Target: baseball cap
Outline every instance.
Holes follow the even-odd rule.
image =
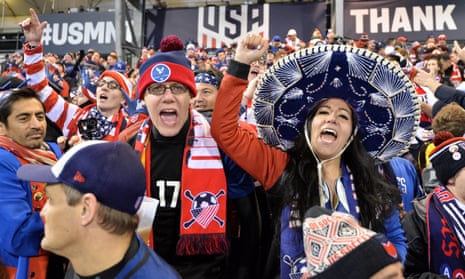
[[[188,45],[187,43],[186,50],[195,50],[196,48],[194,44],[190,43]]]
[[[280,36],[279,35],[275,35],[272,40],[275,42],[280,42],[281,40]]]
[[[297,35],[297,33],[295,29],[289,29],[287,35],[289,36],[293,35]]]
[[[136,153],[127,143],[90,140],[72,147],[60,158],[54,166],[45,165],[29,164],[21,166],[17,171],[17,175],[21,180],[43,182],[51,184],[56,183],[63,183],[77,190],[82,193],[93,193],[99,202],[113,209],[133,215],[136,213],[140,206],[145,192],[146,184],[145,171]]]
[[[398,42],[407,42],[407,38],[404,36],[399,36],[397,39]]]

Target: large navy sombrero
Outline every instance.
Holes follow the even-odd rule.
[[[280,60],[266,71],[257,88],[254,99],[254,112],[256,119],[259,136],[268,144],[286,151],[292,148],[296,139],[303,131],[303,127],[310,110],[319,101],[325,98],[341,98],[350,104],[356,112],[359,124],[358,133],[363,144],[369,153],[376,159],[385,161],[406,151],[418,125],[420,110],[419,102],[413,85],[400,69],[382,57],[372,52],[362,49],[339,45],[323,45],[302,50],[293,53]]]

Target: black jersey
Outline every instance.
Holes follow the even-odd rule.
[[[221,255],[212,255],[176,256],[176,245],[180,237],[180,224],[181,206],[180,201],[182,168],[185,144],[190,121],[187,121],[181,130],[179,134],[173,137],[164,137],[153,127],[151,139],[151,168],[150,178],[151,196],[159,200],[159,206],[156,215],[153,227],[153,240],[154,250],[180,273],[183,278],[194,279],[223,278],[224,274],[225,260],[225,256]]]

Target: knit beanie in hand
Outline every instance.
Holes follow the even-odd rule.
[[[362,227],[352,215],[340,212],[332,212],[325,208],[314,206],[307,211],[303,225],[304,239],[304,245],[307,262],[308,274],[310,278],[321,279],[333,279],[337,278],[354,279],[368,278],[390,264],[401,261],[394,245],[383,235]]]

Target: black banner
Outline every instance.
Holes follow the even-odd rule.
[[[175,34],[185,41],[196,41],[201,46],[209,48],[219,47],[223,44],[231,44],[249,32],[259,33],[268,38],[279,35],[283,40],[291,27],[296,30],[300,39],[310,41],[314,28],[318,28],[325,37],[328,16],[326,2],[306,2],[304,3],[286,3],[272,4],[207,6],[198,8],[146,10],[145,40],[144,45],[158,47],[161,39],[169,34]],[[423,41],[429,36],[447,35],[448,40],[465,40],[465,6],[461,2],[448,0],[439,1],[431,0],[380,0],[378,1],[345,1],[343,18],[344,36],[358,39],[363,32],[367,33],[370,39],[383,40],[404,36],[411,42],[416,40]],[[62,55],[68,51],[92,48],[103,53],[108,53],[115,49],[115,34],[114,13],[108,12],[96,13],[47,14],[41,16],[41,20],[45,20],[49,23],[44,32],[43,41],[46,52],[52,52]]]
[[[44,52],[50,52],[62,55],[69,51],[87,50],[88,48],[92,48],[102,53],[108,53],[115,50],[115,14],[111,12],[94,12],[90,13],[51,14],[40,15],[40,20],[48,22],[43,35]]]
[[[441,34],[445,34],[449,40],[461,40],[465,39],[465,6],[462,1],[441,0],[443,1],[429,0],[405,0],[401,1],[387,0],[382,1],[346,1],[344,11],[344,34],[350,37],[359,38],[361,33],[366,32],[370,38],[377,40],[384,40],[391,37],[405,36],[410,41],[424,41],[428,36],[432,36],[436,37]]]

